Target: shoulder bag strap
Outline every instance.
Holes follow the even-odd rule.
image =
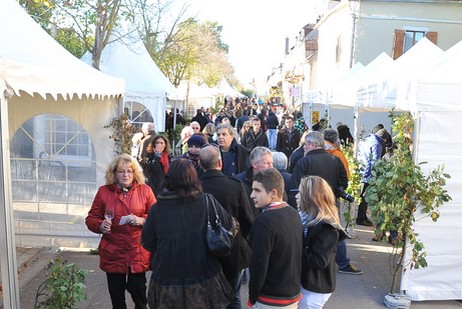
[[[215,224],[217,225],[221,224],[221,221],[219,216],[218,215],[216,207],[216,201],[212,195],[207,193],[204,193],[204,196],[207,209],[207,219],[209,224],[210,222],[209,207],[210,203],[212,205],[212,209],[215,215]]]

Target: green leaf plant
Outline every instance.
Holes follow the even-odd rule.
[[[34,308],[63,309],[75,309],[77,303],[86,299],[85,286],[85,279],[88,272],[87,270],[78,268],[75,263],[69,263],[59,255],[48,264],[49,270],[48,278],[39,287],[36,294],[36,300]]]
[[[425,247],[414,230],[413,226],[416,211],[420,211],[419,220],[429,217],[436,222],[440,215],[438,207],[452,199],[444,188],[446,181],[450,176],[444,172],[444,166],[439,166],[425,175],[420,167],[427,162],[415,163],[412,157],[412,137],[414,126],[414,120],[410,114],[406,113],[395,115],[392,110],[391,117],[393,121],[392,132],[397,135],[394,138],[395,147],[394,154],[389,161],[377,160],[373,166],[372,175],[365,198],[371,212],[376,228],[376,234],[381,235],[390,231],[397,231],[398,239],[391,252],[389,261],[392,278],[390,293],[394,293],[401,270],[405,265],[416,269],[427,266]],[[413,256],[403,266],[405,248],[409,248]]]
[[[349,169],[350,176],[348,184],[348,188],[344,191],[355,198],[355,202],[351,203],[346,203],[346,207],[344,213],[343,213],[346,225],[346,229],[350,229],[354,228],[355,224],[356,203],[360,200],[360,193],[362,174],[359,162],[355,158],[354,151],[353,147],[349,147],[341,146],[341,150],[345,156],[347,160]]]
[[[128,108],[125,108],[123,113],[119,116],[113,119],[108,125],[104,126],[104,128],[112,128],[113,131],[111,135],[109,135],[109,139],[113,140],[114,144],[114,151],[115,155],[119,155],[124,153],[128,154],[132,153],[131,152],[132,141],[131,140],[136,129],[135,127],[131,125],[129,116],[129,112]]]

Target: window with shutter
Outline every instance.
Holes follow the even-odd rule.
[[[392,57],[394,60],[400,57],[404,52],[404,44],[405,30],[397,29],[395,29],[393,44]]]
[[[404,30],[400,29],[395,29],[394,35],[392,55],[392,58],[395,59],[399,58],[401,55],[407,51],[418,42],[422,38],[426,37],[435,44],[437,44],[437,32],[432,32],[427,29],[423,28],[408,28]]]
[[[437,45],[437,32],[432,32],[430,31],[426,33],[426,35],[427,39],[428,39],[433,43],[436,45]]]

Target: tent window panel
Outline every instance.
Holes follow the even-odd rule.
[[[49,226],[58,226],[58,228],[52,228],[49,232],[52,237],[59,234],[59,226],[72,222],[79,224],[83,223],[83,217],[88,210],[96,193],[98,187],[97,183],[96,158],[90,135],[81,128],[80,124],[71,119],[61,115],[47,114],[42,114],[29,119],[17,129],[10,142],[10,150],[12,193],[15,220],[24,222],[24,226],[42,229]],[[27,228],[23,232],[20,227],[15,233],[28,233]],[[40,219],[39,225],[35,222]]]
[[[131,122],[136,125],[141,124],[145,122],[154,122],[152,114],[148,108],[144,105],[138,102],[134,101],[128,101],[126,102],[125,103],[125,107],[129,109],[129,114]]]
[[[79,155],[78,154],[78,146],[76,145],[70,145],[66,147],[66,155],[75,156]]]

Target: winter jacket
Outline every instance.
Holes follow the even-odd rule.
[[[302,270],[301,281],[303,288],[309,291],[326,294],[331,293],[335,290],[336,278],[336,270],[337,268],[335,260],[337,243],[347,238],[347,234],[343,230],[339,230],[326,221],[322,221],[313,226],[307,227],[307,234],[303,241]]]
[[[299,188],[300,180],[305,176],[319,176],[328,182],[335,195],[338,197],[337,188],[341,187],[346,190],[348,183],[346,171],[340,159],[328,153],[322,148],[310,150],[306,155],[306,156],[299,160],[292,174],[290,185],[291,190]],[[289,197],[290,205],[296,207],[295,192],[291,192]]]
[[[277,117],[274,112],[270,111],[267,118],[267,123],[268,129],[277,129],[278,125],[279,125],[279,121]]]
[[[344,166],[344,167],[346,171],[348,180],[350,178],[348,161],[343,153],[337,146],[330,142],[326,141],[325,142],[325,147],[324,147],[327,152],[339,158]]]
[[[252,254],[250,267],[249,298],[249,302],[254,305],[256,301],[268,305],[288,305],[301,299],[300,291],[301,279],[303,230],[300,218],[296,210],[284,203],[279,206],[265,210],[255,219],[251,231],[250,239],[252,250]]]
[[[375,161],[381,158],[382,154],[383,146],[383,140],[378,136],[374,134],[370,134],[360,145],[359,148],[359,160],[364,166],[363,177],[362,182],[367,183],[372,176],[371,174],[372,170],[372,166]]]
[[[289,132],[287,128],[285,127],[278,132],[277,137],[277,141],[276,150],[280,152],[283,152],[287,157],[289,159],[294,150],[298,147],[299,147],[300,141],[300,132],[294,127],[292,131],[293,132]]]
[[[162,153],[162,157],[159,157],[154,154],[149,154],[146,164],[143,169],[144,173],[147,178],[147,183],[151,188],[156,196],[161,192],[161,186],[163,182],[164,176],[168,170],[170,162],[170,158],[167,153]]]
[[[249,266],[250,260],[250,256],[249,235],[254,216],[253,214],[250,200],[242,183],[234,178],[226,176],[219,170],[210,170],[204,172],[200,177],[204,192],[212,194],[220,203],[223,207],[230,215],[238,220],[240,225],[239,232],[233,240],[233,249],[230,255],[220,260],[225,276],[229,279],[233,279],[237,278],[239,271]]]
[[[236,139],[233,139],[230,147],[227,152],[224,152],[220,149],[222,160],[223,161],[222,172],[227,176],[234,176],[244,171],[249,168],[250,164],[249,159],[249,150],[245,147],[237,143]]]
[[[268,145],[269,145],[267,136],[261,129],[255,134],[252,128],[249,131],[245,133],[243,140],[242,139],[241,144],[244,146],[251,152],[255,147],[260,146],[268,147]]]
[[[141,273],[149,270],[149,265],[150,253],[140,245],[142,226],[136,226],[128,224],[119,225],[122,216],[133,214],[139,217],[147,218],[148,210],[156,203],[156,199],[149,185],[134,183],[128,192],[124,192],[115,184],[101,186],[97,192],[85,222],[89,230],[95,233],[101,234],[100,227],[104,219],[105,208],[110,207],[114,208],[114,217],[112,221],[111,233],[102,235],[99,245],[100,265],[100,269],[108,273],[129,274],[129,269],[133,273]]]
[[[150,281],[148,297],[151,308],[177,308],[181,309],[194,308],[208,309],[223,308],[230,302],[232,290],[222,271],[218,259],[209,253],[205,239],[207,222],[206,217],[206,207],[204,195],[198,192],[192,198],[180,199],[175,192],[168,191],[159,194],[157,203],[151,209],[142,232],[141,241],[144,247],[152,253],[151,264],[153,269]],[[230,230],[232,225],[232,218],[218,203],[216,212],[225,228]]]

